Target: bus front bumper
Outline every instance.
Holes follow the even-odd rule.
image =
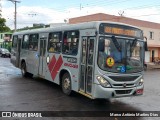
[[[126,97],[133,96],[142,95],[143,93],[144,85],[139,86],[130,88],[105,88],[100,85],[95,84],[94,89],[96,91],[92,93],[95,93],[93,94],[93,98],[101,98],[106,99],[111,98]]]

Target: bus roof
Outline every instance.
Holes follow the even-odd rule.
[[[76,24],[67,24],[62,26],[58,26],[47,28],[43,28],[30,30],[26,30],[13,33],[15,34],[13,35],[21,34],[25,34],[36,33],[47,32],[60,31],[69,30],[84,29],[96,28],[99,27],[100,24],[102,23],[115,24],[128,26],[133,27],[139,29],[138,27],[122,23],[117,22],[103,21],[93,21],[89,22],[85,22]]]

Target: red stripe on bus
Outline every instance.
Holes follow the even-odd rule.
[[[57,61],[51,73],[52,79],[53,80],[54,80],[59,70],[63,63],[62,57],[60,56]]]
[[[51,74],[51,72],[56,62],[56,60],[55,56],[53,56],[50,63],[49,62],[48,67]]]

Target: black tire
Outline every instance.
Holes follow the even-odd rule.
[[[69,74],[70,73],[65,73],[62,78],[62,89],[63,93],[65,93],[67,95],[71,95],[72,94],[72,90],[71,87],[72,89],[71,84],[71,78]]]
[[[144,67],[144,71],[147,71],[147,64],[145,64]]]
[[[23,77],[33,77],[33,74],[27,72],[26,67],[26,63],[24,61],[21,65],[21,72]]]
[[[23,77],[27,77],[28,75],[26,68],[26,65],[24,61],[21,65],[21,72]]]

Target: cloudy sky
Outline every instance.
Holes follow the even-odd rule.
[[[70,18],[87,15],[97,13],[104,13],[118,16],[123,13],[123,16],[153,22],[160,23],[160,4],[159,0],[17,0],[21,2],[17,4],[17,28],[22,28],[27,26],[31,26],[35,23],[42,23],[46,24],[53,23],[64,23],[65,18],[67,20]],[[6,24],[12,29],[14,29],[14,5],[11,1],[5,0],[0,0],[1,1],[2,11],[2,17],[6,18],[7,22]]]

